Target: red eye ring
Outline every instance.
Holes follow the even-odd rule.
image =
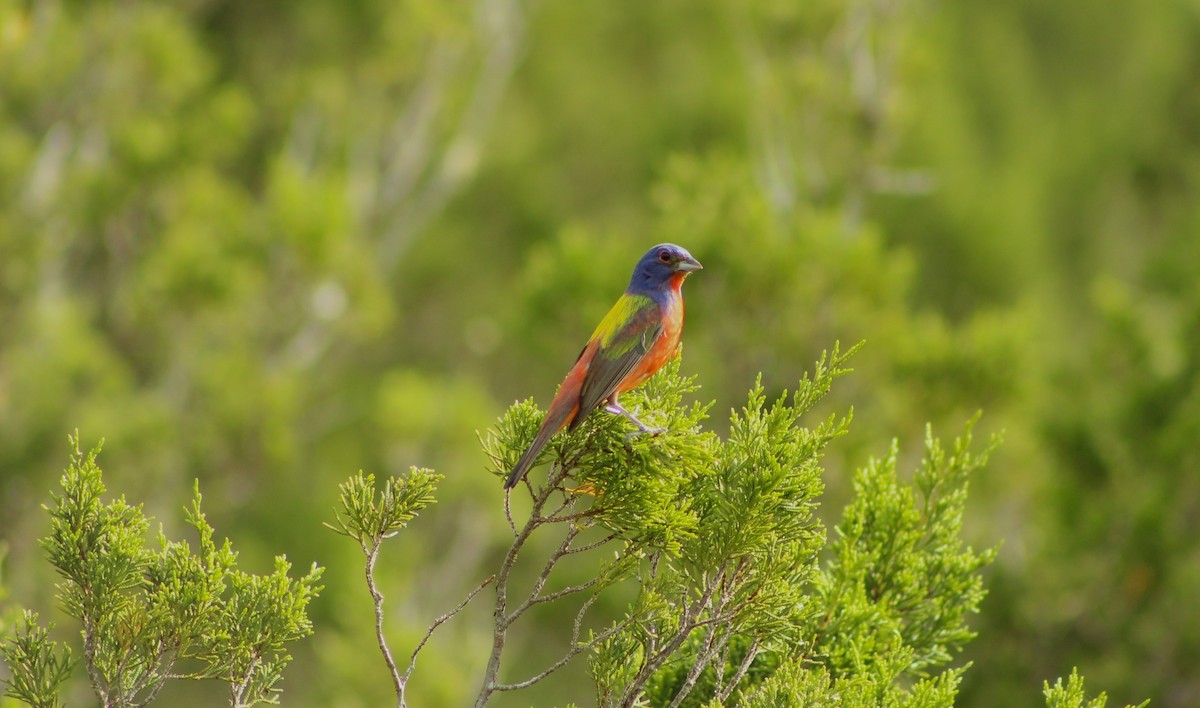
[[[665,264],[670,263],[671,255],[669,251],[665,249],[659,251],[658,256],[659,261]]]

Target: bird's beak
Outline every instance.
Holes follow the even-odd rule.
[[[675,270],[687,272],[702,270],[703,268],[699,261],[689,255],[687,258],[678,262]]]

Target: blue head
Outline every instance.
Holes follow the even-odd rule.
[[[683,280],[690,272],[702,269],[702,265],[684,248],[670,243],[664,243],[653,247],[643,255],[636,265],[627,292],[651,292],[664,290]]]

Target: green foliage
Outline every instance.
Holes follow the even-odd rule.
[[[370,469],[387,479],[414,465],[449,471],[425,523],[442,544],[401,533],[379,583],[407,602],[388,630],[414,644],[445,597],[465,594],[504,551],[506,519],[495,510],[495,489],[468,472],[486,463],[471,439],[518,397],[542,404],[648,244],[667,239],[688,246],[708,268],[687,284],[686,368],[725,411],[760,370],[768,402],[827,341],[872,341],[814,416],[854,407],[854,426],[826,454],[824,527],[852,497],[853,470],[886,439],[917,440],[927,420],[945,432],[982,407],[981,437],[1003,428],[1006,442],[974,485],[967,540],[982,548],[1004,539],[966,657],[978,668],[962,678],[961,702],[983,708],[1026,705],[1047,674],[1074,665],[1117,700],[1184,708],[1200,703],[1199,585],[1200,401],[1200,202],[1200,30],[1194,1],[989,0],[714,0],[698,3],[389,0],[135,3],[0,1],[0,542],[8,544],[11,595],[50,617],[55,576],[30,539],[40,536],[47,479],[58,477],[61,432],[79,427],[105,431],[110,483],[158,518],[171,517],[200,478],[212,519],[262,568],[276,551],[351,568],[359,551],[320,529],[343,470]],[[297,645],[291,701],[319,706],[388,701],[387,681],[363,681],[357,638],[369,630],[354,572],[331,572],[314,614],[323,636]],[[461,623],[454,641],[429,643],[413,703],[460,706],[476,688],[461,648],[491,643],[485,623]],[[610,493],[651,495],[646,522],[610,506],[611,522],[681,553],[700,511],[662,508],[681,480],[623,479]],[[505,671],[528,672],[556,660],[546,634],[571,624],[571,608],[542,604],[509,639]],[[517,704],[563,705],[586,676],[568,668]],[[532,534],[522,557],[551,555],[562,537]],[[593,605],[601,624],[623,615],[625,596]],[[518,563],[514,585],[533,583],[541,568]],[[632,455],[659,455],[658,441],[631,440]],[[586,583],[584,569],[566,563],[563,584]]]
[[[654,377],[646,385],[627,394],[623,399],[630,409],[647,412],[638,416],[648,425],[667,429],[661,436],[632,435],[615,416],[595,414],[573,434],[557,436],[538,460],[555,459],[557,468],[567,473],[578,488],[597,496],[587,513],[589,520],[600,523],[630,543],[640,547],[677,551],[683,540],[696,534],[696,517],[680,491],[699,470],[710,464],[715,437],[700,426],[710,406],[697,403],[681,405],[684,397],[698,389],[694,377],[680,377],[678,356],[663,369],[668,374]],[[506,476],[533,436],[544,414],[529,401],[515,404],[480,439],[492,474]]]
[[[796,423],[829,389],[833,380],[849,371],[842,366],[854,350],[843,354],[836,347],[828,359],[822,356],[811,379],[805,378],[790,402],[785,394],[768,408],[761,383],[756,385],[741,413],[733,413],[729,441],[717,447],[706,470],[690,479],[673,505],[694,510],[695,530],[676,552],[626,547],[640,558],[638,597],[625,617],[629,625],[599,646],[590,663],[600,705],[627,705],[644,693],[653,704],[663,705],[686,698],[703,678],[702,694],[726,698],[736,688],[758,653],[773,654],[805,641],[804,616],[812,613],[805,589],[816,571],[816,554],[824,544],[824,531],[812,513],[822,488],[818,460],[824,447],[843,432],[850,419],[830,418],[811,431]]]
[[[69,646],[60,646],[59,642],[49,639],[53,624],[47,630],[38,624],[36,613],[26,611],[23,615],[21,625],[12,637],[0,645],[0,657],[12,672],[12,676],[3,680],[6,695],[36,708],[57,708],[63,704],[59,697],[59,691],[70,675],[74,663]]]
[[[406,526],[422,509],[435,502],[434,491],[442,476],[426,469],[414,468],[403,478],[387,478],[382,489],[376,492],[374,475],[360,472],[340,486],[340,505],[336,512],[336,525],[326,524],[329,528],[358,542],[365,552],[378,545],[381,540],[393,535]]]
[[[750,392],[746,406],[732,414],[728,439],[720,440],[700,427],[707,406],[684,403],[680,394],[695,392],[694,378],[679,376],[677,362],[652,378],[638,402],[658,422],[669,421],[669,431],[658,437],[621,437],[626,425],[619,417],[596,414],[574,432],[556,437],[549,447],[550,474],[545,484],[529,484],[535,503],[529,522],[519,531],[498,580],[497,646],[502,648],[507,630],[529,605],[588,591],[562,662],[586,648],[599,705],[711,706],[750,705],[953,706],[966,666],[950,666],[974,634],[965,621],[978,610],[984,594],[981,571],[996,559],[995,549],[977,553],[961,538],[969,478],[985,464],[996,440],[980,452],[972,449],[973,420],[948,449],[927,428],[924,457],[910,484],[898,480],[898,446],[855,473],[854,500],[846,507],[823,563],[826,535],[815,513],[823,490],[821,461],[830,443],[846,432],[850,417],[831,416],[809,428],[800,421],[827,394],[858,346],[843,354],[836,345],[790,397],[785,393],[768,406],[761,380]],[[510,564],[532,530],[566,524],[564,541],[548,559],[529,599],[509,614],[506,595]],[[518,402],[482,439],[494,476],[503,477],[533,435],[540,417],[535,406]],[[567,553],[594,552],[611,542],[618,544],[615,560],[603,562],[590,582],[541,594],[558,560]],[[578,626],[597,596],[620,579],[636,593],[623,617],[581,639]],[[487,702],[493,690],[515,690],[537,683],[561,664],[526,681],[498,685],[489,675],[477,706]],[[582,548],[573,545],[581,525],[601,527],[612,533]],[[576,492],[559,486],[568,475],[596,498],[582,505]],[[559,490],[565,495],[558,510],[543,512],[546,499]]]
[[[433,492],[441,476],[425,469],[412,468],[406,477],[386,479],[382,490],[376,493],[374,475],[365,475],[360,471],[341,486],[340,505],[335,511],[336,525],[325,524],[331,529],[356,541],[365,556],[365,573],[367,586],[374,605],[376,639],[391,675],[399,707],[405,707],[408,678],[414,670],[417,655],[436,627],[458,612],[488,581],[472,592],[458,608],[438,619],[414,650],[408,670],[401,674],[389,648],[384,630],[383,595],[376,585],[375,570],[383,540],[393,536],[404,527],[422,510],[435,501]]]
[[[237,706],[276,702],[283,671],[292,658],[285,645],[314,633],[312,623],[307,615],[307,605],[322,589],[317,585],[323,570],[314,565],[308,574],[293,580],[289,575],[291,566],[283,556],[277,556],[272,574],[255,575],[236,570],[228,574],[229,597],[225,598],[216,626],[221,628],[211,637],[201,637],[203,649],[196,657],[210,663],[209,675],[231,683],[231,704]]]
[[[868,708],[881,706],[915,708],[937,708],[954,705],[958,684],[964,669],[950,669],[933,678],[919,680],[906,690],[879,675],[853,673],[834,679],[822,665],[807,667],[800,662],[790,662],[781,666],[762,682],[746,692],[741,698],[738,705],[748,708],[770,708],[776,706],[800,706]]]
[[[1079,674],[1074,667],[1065,687],[1062,678],[1057,679],[1053,687],[1048,682],[1044,683],[1043,693],[1046,700],[1047,708],[1104,708],[1107,703],[1107,696],[1102,692],[1096,698],[1088,699],[1084,689],[1084,680]],[[1146,701],[1139,704],[1137,708],[1143,708],[1150,703]]]
[[[855,500],[845,511],[831,548],[833,556],[818,583],[823,619],[815,643],[817,652],[836,676],[848,671],[861,672],[875,662],[898,662],[899,673],[918,678],[949,661],[974,635],[965,624],[966,615],[977,613],[985,592],[979,570],[995,561],[995,549],[978,554],[964,544],[961,535],[969,474],[986,463],[988,450],[972,454],[970,425],[949,454],[927,429],[924,458],[911,486],[899,484],[896,471],[898,447],[895,441],[886,459],[872,461],[854,475]]]
[[[160,532],[158,551],[144,544],[149,520],[122,497],[106,503],[101,499],[106,490],[96,458],[99,447],[83,456],[74,437],[71,462],[50,507],[51,531],[41,542],[52,565],[64,579],[58,586],[58,599],[64,611],[81,623],[83,661],[97,698],[106,706],[144,705],[155,697],[168,679],[216,679],[229,684],[231,705],[244,706],[276,701],[283,669],[291,659],[287,645],[313,633],[306,607],[318,592],[322,569],[316,566],[299,579],[289,578],[290,564],[280,555],[270,575],[252,575],[236,568],[237,556],[228,540],[218,547],[201,508],[198,482],[186,520],[200,536],[196,553],[186,541],[170,541]],[[58,659],[56,644],[34,623],[35,615],[26,614],[26,628],[5,645],[4,656],[15,676],[8,689],[16,697],[36,705],[53,703],[58,686],[69,676],[69,649]]]

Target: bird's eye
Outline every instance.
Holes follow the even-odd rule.
[[[671,255],[669,251],[664,249],[659,251],[658,258],[662,263],[666,264],[670,263]]]

